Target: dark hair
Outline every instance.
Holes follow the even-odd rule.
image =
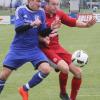
[[[45,2],[49,2],[49,0],[45,0]]]

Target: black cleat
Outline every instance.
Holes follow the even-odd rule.
[[[65,95],[61,94],[60,95],[61,100],[70,100],[70,99],[67,93]]]

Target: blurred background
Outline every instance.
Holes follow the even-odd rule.
[[[9,14],[13,14],[15,9],[21,5],[23,5],[27,3],[27,0],[0,0],[0,15],[4,14],[2,15]],[[100,12],[100,0],[76,0],[79,2],[79,6],[80,12],[84,12],[82,11],[86,12],[90,12],[94,11],[95,8],[96,12]],[[62,9],[66,10],[67,13],[70,9],[70,2],[73,1],[77,1],[75,0],[59,0],[61,1],[61,5],[60,5]]]

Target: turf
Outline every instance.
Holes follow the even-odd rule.
[[[100,100],[100,25],[99,23],[97,24],[91,28],[87,29],[71,28],[70,28],[63,26],[62,27],[60,30],[60,40],[62,45],[68,50],[72,52],[79,49],[85,50],[88,54],[89,56],[89,60],[88,65],[81,69],[83,69],[83,83],[80,90],[77,100]],[[7,82],[4,90],[0,96],[0,100],[21,100],[21,98],[18,93],[17,90],[17,88],[27,82],[32,76],[36,71],[34,69],[30,63],[27,63],[18,70],[12,73],[12,74],[8,80]],[[52,71],[50,75],[39,85],[30,90],[29,94],[30,94],[29,100],[60,100],[59,95],[59,87],[58,74],[53,71]],[[14,35],[14,26],[12,25],[0,25],[0,72],[2,68],[2,63],[5,56],[8,51],[9,47],[10,44]],[[72,74],[69,75],[68,85],[67,89],[69,94],[70,94],[70,85],[72,77]]]

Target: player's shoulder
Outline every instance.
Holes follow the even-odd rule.
[[[67,14],[63,11],[64,10],[59,9],[58,11],[57,9],[57,15],[62,16]]]
[[[17,8],[16,10],[26,9],[26,5],[23,5],[18,7]]]
[[[60,9],[56,11],[58,12],[56,13],[61,14],[65,14],[65,12],[61,9]]]
[[[27,8],[25,7],[27,6],[23,5],[19,7],[17,7],[16,12],[22,12]]]

